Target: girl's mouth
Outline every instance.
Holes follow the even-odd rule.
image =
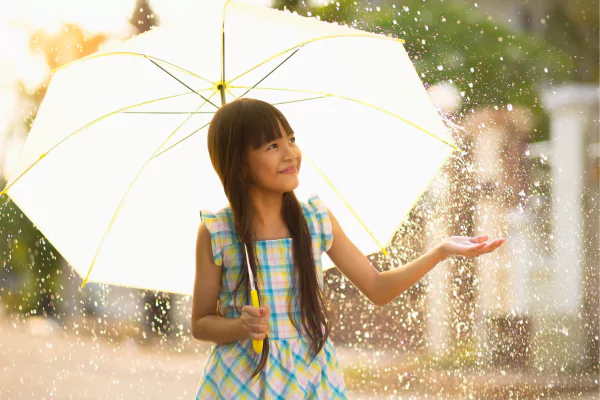
[[[296,169],[295,167],[291,167],[285,170],[280,172],[281,173],[287,174],[296,173]]]

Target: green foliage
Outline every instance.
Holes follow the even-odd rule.
[[[56,315],[59,301],[57,286],[59,286],[60,262],[54,255],[58,253],[6,194],[0,200],[0,258],[2,262],[2,274],[0,278],[0,296],[2,302],[9,312],[26,316],[43,314]],[[2,188],[6,187],[6,181],[1,181]]]

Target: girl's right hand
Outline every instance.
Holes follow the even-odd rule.
[[[268,321],[270,312],[270,308],[268,305],[264,305],[259,308],[249,305],[245,305],[242,309],[242,314],[241,318],[244,329],[248,332],[251,339],[256,340],[262,340],[267,336],[268,326]]]

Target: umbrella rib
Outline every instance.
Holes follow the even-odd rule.
[[[327,97],[328,96],[317,96],[319,97],[314,97],[302,99],[287,101],[286,101],[271,103],[273,105],[279,105],[293,103],[297,102],[301,102],[311,100],[323,99]],[[226,87],[226,91],[233,97],[237,99],[237,97],[227,88]]]
[[[226,87],[224,87],[227,92],[235,99],[239,98],[237,97],[230,91],[228,87],[224,86]]]
[[[103,120],[109,117],[120,113],[126,110],[161,101],[192,94],[192,92],[187,92],[150,100],[125,107],[116,110],[102,116],[88,123],[67,136],[43,154],[9,185],[5,189],[0,192],[0,196],[2,196],[32,168],[58,146],[74,135]],[[21,154],[24,150],[24,146],[21,152]],[[203,90],[209,90],[208,88]]]
[[[319,37],[309,40],[278,53],[253,67],[227,82],[226,87],[247,88],[248,90],[239,97],[243,97],[257,86],[294,55],[307,43],[311,43],[321,40],[342,37],[364,37],[405,42],[405,40],[391,37],[375,36],[371,34],[343,34]],[[204,101],[197,110],[204,106],[207,102],[218,109],[218,107],[158,64],[155,60],[169,65],[185,73],[214,84],[214,83],[193,73],[167,61],[143,54],[131,52],[112,52],[92,55],[70,62],[53,70],[51,74],[76,62],[80,62],[103,56],[120,55],[140,56],[144,57],[187,88],[193,92],[156,99],[120,109],[95,120],[74,132],[68,136],[45,153],[20,176],[16,179],[14,183],[51,151],[71,136],[100,121],[110,116],[121,112],[126,113],[147,113],[166,114],[170,112],[125,112],[124,110],[155,102],[193,93],[201,97]],[[165,140],[144,164],[124,194],[103,236],[87,274],[81,286],[85,286],[103,243],[114,222],[129,191],[147,165],[151,160],[167,151],[202,129],[209,124],[203,126],[170,147],[157,154],[157,152],[197,111],[195,112],[184,112],[190,114]],[[251,87],[237,86],[229,86],[229,84],[271,60],[294,49],[296,50],[259,81]],[[257,88],[265,90],[281,90],[302,92],[318,94],[322,94],[323,96],[278,103],[274,104],[283,104],[331,97],[335,97],[356,102],[382,111],[407,123],[458,150],[457,147],[409,121],[397,115],[373,105],[356,99],[334,94],[302,90],[271,88]],[[311,159],[307,156],[309,161],[334,190],[377,244],[387,257],[387,252],[365,225],[341,194]],[[6,192],[12,184],[1,192],[0,196]],[[217,91],[214,91],[209,98],[212,98]],[[235,97],[228,89],[227,91]],[[171,112],[173,114],[182,112]]]
[[[365,37],[375,39],[379,39],[397,41],[403,44],[406,40],[397,38],[378,35],[374,36],[376,34],[341,34],[339,35],[332,35],[315,38],[305,41],[293,46],[278,53],[270,57],[239,75],[226,82],[226,86],[228,86],[234,81],[240,78],[246,74],[266,63],[279,56],[285,53],[303,46],[309,43],[313,43],[321,40],[338,38],[343,37]]]
[[[358,215],[349,203],[345,198],[335,186],[327,177],[323,171],[319,168],[305,152],[301,150],[303,157],[306,157],[310,163],[311,163],[318,173],[334,191],[366,231],[380,248],[386,257],[388,256],[388,253],[384,246],[383,247],[377,239]]]
[[[177,142],[172,145],[168,148],[152,157],[155,158],[170,150],[174,147],[180,144],[185,140],[186,140],[190,137],[210,124],[209,122],[203,126],[199,128]],[[309,100],[322,99],[327,96],[320,96],[311,98],[303,99],[288,101],[284,102],[272,103],[274,105],[278,105],[305,101]],[[235,95],[228,89],[225,90],[232,95],[231,96],[235,98]],[[189,113],[194,113],[193,111]],[[212,113],[211,111],[207,113]]]
[[[51,71],[51,75],[58,71],[66,68],[73,64],[88,61],[97,58],[108,56],[116,56],[120,55],[137,57],[141,57],[152,60],[167,64],[172,67],[182,72],[203,80],[214,85],[215,83],[210,80],[200,76],[190,71],[165,60],[155,57],[141,53],[133,52],[118,51],[116,52],[111,52],[96,54],[95,53],[70,62],[58,67]]]
[[[448,145],[457,150],[459,149],[456,146],[433,134],[413,123],[399,116],[381,108],[366,102],[344,96],[323,92],[317,92],[305,90],[300,90],[277,88],[258,88],[264,90],[284,90],[289,91],[320,94],[325,95],[320,98],[329,97],[335,97],[356,102],[377,109],[403,121],[424,132]],[[334,191],[358,221],[379,247],[385,256],[388,258],[389,254],[385,248],[377,239],[362,220],[344,197],[335,186],[327,177],[323,171],[319,169],[317,165],[307,156],[305,152],[301,150],[302,153],[309,161],[326,182]],[[256,85],[254,85],[241,96],[247,94],[250,90],[254,89]],[[247,88],[242,86],[228,86],[231,88]]]
[[[324,172],[319,168],[305,152],[301,150],[303,154],[309,161],[326,182],[335,192],[358,221],[379,247],[385,256],[390,256],[386,249],[377,239],[358,215],[345,198],[328,178]],[[156,158],[185,140],[204,128],[209,125],[209,122],[178,142],[161,152],[151,158]],[[326,98],[328,96],[321,96],[317,97],[278,103],[273,103],[273,105],[277,105],[310,100]],[[228,89],[226,90],[234,97],[235,97]]]
[[[111,228],[120,212],[122,206],[128,194],[135,183],[150,161],[152,160],[156,153],[175,133],[192,118],[193,114],[191,114],[180,123],[180,124],[157,148],[152,156],[150,156],[140,169],[123,195],[112,217],[110,222],[105,231],[99,244],[87,274],[82,283],[81,287],[84,287],[87,282],[103,244]],[[205,102],[201,103],[197,109],[198,110],[210,101],[206,100]],[[215,90],[209,97],[209,99],[215,95],[219,90]]]
[[[211,123],[207,123],[180,140],[156,155],[152,157],[155,158],[161,155],[170,150],[174,147],[180,144],[184,141],[209,125]],[[284,102],[272,103],[274,105],[278,105],[305,101],[309,100],[322,99],[327,96],[320,96],[311,98],[303,99],[288,101]],[[235,94],[234,96],[229,89],[226,89],[231,96],[235,98]],[[188,112],[191,113],[196,113],[194,112]],[[214,113],[212,112],[206,112],[209,113]]]
[[[188,139],[195,134],[208,126],[211,123],[209,122],[188,135],[180,140],[154,156],[151,158],[155,158],[163,154],[182,143],[183,141]],[[288,101],[284,101],[277,103],[270,103],[276,106],[282,104],[295,103],[303,101],[312,100],[323,99],[328,96],[320,96],[318,97],[313,97],[305,99],[296,100]],[[227,91],[233,97],[235,97],[228,88]],[[211,110],[207,113],[213,113]],[[192,111],[191,113],[196,113]]]
[[[212,105],[217,109],[219,108],[218,106],[211,102],[192,88],[182,81],[176,77],[168,71],[153,60],[150,58],[146,57],[147,59],[155,65],[174,79],[178,81],[180,83],[187,88],[191,90],[206,101]]]
[[[188,135],[172,145],[168,148],[159,153],[154,155],[152,158],[153,159],[161,155],[174,147],[178,145],[196,133],[203,129],[211,123],[209,122],[194,131]]]
[[[323,99],[327,97],[328,96],[317,96],[319,97],[314,97],[303,99],[293,100],[289,101],[285,101],[276,103],[271,103],[274,105],[279,105],[293,103],[306,101],[311,100]]]
[[[154,112],[146,111],[133,111],[131,112],[123,112],[123,114],[213,114],[216,112],[212,111],[203,112],[189,111],[152,111]]]
[[[460,150],[455,145],[443,139],[421,127],[400,116],[369,103],[356,99],[351,98],[346,96],[339,95],[331,93],[314,91],[298,89],[278,88],[264,88],[254,88],[254,90],[277,90],[293,92],[300,92],[305,93],[320,94],[326,97],[334,97],[355,102],[378,110],[398,119],[416,128],[453,148],[455,150]],[[246,86],[230,86],[230,88],[242,88],[240,89],[249,88]]]
[[[266,75],[251,87],[244,93],[240,96],[238,97],[242,97],[245,95],[253,89],[264,80],[273,73],[283,64],[287,61],[301,49],[299,48],[298,48],[272,70]]]

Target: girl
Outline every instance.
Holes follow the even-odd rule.
[[[493,251],[503,243],[503,239],[487,243],[487,236],[469,237],[453,237],[406,266],[379,273],[346,236],[335,217],[315,193],[306,203],[298,201],[295,195],[302,158],[293,130],[281,112],[269,103],[249,98],[241,98],[221,107],[215,114],[209,126],[207,142],[212,164],[222,183],[229,205],[215,212],[203,210],[197,238],[196,271],[192,308],[192,333],[195,339],[217,343],[210,353],[197,390],[196,399],[347,399],[347,391],[336,353],[329,335],[331,322],[323,293],[321,255],[325,250],[336,266],[364,295],[377,305],[384,305],[410,287],[439,262],[452,255],[475,256]],[[246,250],[260,301],[260,307],[251,307],[249,274],[246,259]],[[261,355],[255,353],[251,340],[264,340]]]

